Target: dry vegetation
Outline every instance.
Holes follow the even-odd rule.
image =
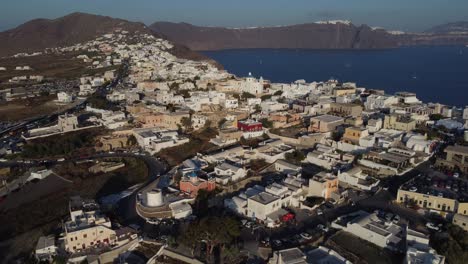
[[[169,148],[164,149],[157,154],[165,160],[170,166],[174,166],[180,163],[189,158],[194,156],[198,153],[201,153],[215,148],[216,146],[210,143],[209,140],[217,135],[217,130],[208,126],[201,131],[197,131],[192,134],[189,142],[181,145]]]
[[[16,257],[21,254],[29,254],[40,236],[56,231],[60,224],[61,220],[67,216],[68,212],[68,204],[70,196],[79,195],[89,198],[94,198],[103,196],[108,194],[122,191],[129,187],[142,182],[147,179],[148,171],[143,161],[131,158],[126,158],[124,162],[128,165],[121,169],[107,173],[92,174],[87,171],[93,163],[81,164],[76,164],[69,162],[56,167],[55,171],[66,179],[73,181],[71,187],[66,188],[61,191],[50,194],[45,197],[41,197],[30,203],[24,204],[13,210],[4,211],[0,213],[0,221],[2,224],[0,227],[0,259],[8,263],[8,259],[12,257]],[[15,245],[22,245],[20,248]]]
[[[397,263],[401,263],[403,259],[402,255],[397,255],[394,253],[387,250],[384,250],[371,243],[349,233],[341,231],[331,237],[327,242],[327,246],[337,251],[341,255],[354,263],[359,263],[363,264],[368,263],[386,263],[390,264]]]
[[[52,101],[57,98],[54,94],[50,96],[44,96],[32,98],[25,100],[16,100],[11,102],[5,103],[0,103],[0,121],[18,121],[26,119],[54,113],[56,111],[60,108]]]

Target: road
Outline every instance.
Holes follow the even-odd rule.
[[[11,132],[15,132],[25,131],[28,125],[35,123],[51,122],[56,119],[60,115],[65,113],[74,112],[83,108],[87,104],[87,99],[83,101],[70,108],[47,115],[40,116],[25,120],[18,124],[10,127],[0,132],[0,138],[6,135]],[[128,62],[126,61],[121,65],[124,65],[122,69],[118,71],[118,76],[109,84],[105,86],[99,87],[95,93],[106,96],[107,91],[117,86],[123,79],[127,75],[128,69]],[[16,134],[21,134],[20,132]]]

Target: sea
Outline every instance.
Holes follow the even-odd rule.
[[[334,78],[342,82],[356,82],[358,87],[364,87],[370,89],[383,89],[389,94],[401,91],[407,91],[416,93],[418,98],[425,102],[434,102],[461,107],[468,105],[468,47],[462,46],[419,46],[380,50],[337,50],[273,49],[247,49],[212,51],[205,51],[204,54],[222,64],[227,71],[241,77],[246,76],[250,73],[257,78],[262,77],[273,82],[289,83],[304,78],[307,82],[324,81]]]

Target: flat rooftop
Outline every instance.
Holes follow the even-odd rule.
[[[340,117],[332,115],[322,115],[320,116],[313,117],[310,119],[320,120],[318,121],[327,122],[334,122],[343,121],[344,119]]]
[[[468,155],[468,147],[466,146],[456,145],[454,146],[448,146],[445,150],[445,152],[454,152],[465,155]]]
[[[249,198],[257,202],[265,205],[273,202],[279,199],[280,198],[276,196],[268,193],[266,192],[262,192],[258,194],[251,197]]]

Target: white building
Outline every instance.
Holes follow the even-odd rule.
[[[317,144],[316,149],[308,153],[306,159],[310,163],[322,167],[329,170],[336,168],[340,168],[347,165],[351,164],[354,159],[353,155],[345,153],[346,154],[339,153],[335,148],[321,144]]]
[[[463,118],[464,120],[468,120],[468,106],[466,106],[463,111]]]
[[[308,262],[307,259],[306,255],[298,248],[289,248],[291,249],[286,249],[278,251],[273,252],[273,256],[269,260],[268,264],[306,264],[311,263],[313,262]]]
[[[252,107],[256,105],[260,105],[262,101],[261,98],[248,98],[247,101],[247,105],[250,107]]]
[[[404,262],[406,264],[445,264],[445,257],[441,255],[438,255],[436,251],[429,246],[429,236],[411,229],[407,227],[406,232],[406,244],[407,248],[406,255]]]
[[[383,123],[382,119],[378,118],[379,119],[372,119],[368,120],[368,122],[366,128],[368,129],[369,133],[375,133],[379,131],[383,127]]]
[[[153,129],[134,129],[133,133],[140,147],[141,147],[152,154],[156,153],[163,149],[183,144],[189,142],[188,138],[180,136],[177,131],[168,130],[164,130],[152,128]]]
[[[195,131],[196,130],[203,128],[206,124],[208,120],[208,117],[204,115],[196,114],[195,114],[191,116],[192,127]]]
[[[98,247],[117,245],[117,239],[116,232],[111,229],[111,221],[101,213],[97,204],[92,201],[87,201],[83,200],[79,197],[72,197],[70,204],[70,220],[64,223],[64,242],[65,250],[71,253],[75,253],[89,248]]]
[[[399,102],[406,104],[420,104],[421,102],[419,99],[418,100],[415,93],[405,92],[399,92],[395,94],[399,100]]]
[[[71,103],[73,100],[73,96],[65,92],[61,92],[57,93],[57,101],[61,103]]]
[[[271,140],[271,139],[260,143],[258,147],[253,150],[256,154],[256,159],[264,159],[266,162],[271,163],[275,162],[279,160],[285,159],[286,153],[290,153],[294,152],[294,147],[285,144],[280,140]],[[276,166],[285,165],[281,163]],[[284,168],[287,169],[292,169],[290,168]]]
[[[283,183],[274,183],[264,187],[258,185],[248,189],[244,192],[225,201],[225,206],[230,209],[239,214],[250,218],[254,218],[264,223],[270,227],[276,227],[281,221],[281,217],[287,214],[289,212],[281,208],[291,206],[298,207],[301,201],[305,199],[303,186],[303,182],[294,176],[289,176]]]
[[[238,99],[231,98],[233,99],[226,99],[222,102],[222,106],[227,109],[234,109],[238,108],[239,104],[238,106]]]
[[[435,142],[431,140],[427,140],[425,135],[418,134],[412,133],[408,133],[403,137],[403,141],[409,149],[420,152],[424,152],[424,153],[428,154],[432,153],[433,150],[435,145]]]
[[[126,94],[122,92],[117,91],[113,91],[112,93],[106,95],[106,99],[112,102],[116,102],[123,101],[126,99]]]
[[[91,85],[92,84],[82,84],[78,87],[80,88],[79,96],[86,96],[94,93],[95,91]]]
[[[42,261],[50,261],[54,258],[53,257],[57,255],[57,247],[55,244],[55,238],[52,236],[44,237],[46,236],[41,236],[38,241],[35,250],[35,255],[37,260]]]
[[[219,165],[214,168],[214,172],[216,175],[216,182],[224,185],[230,182],[235,182],[240,180],[246,177],[247,175],[247,171],[241,166],[234,164],[229,163],[227,162],[223,162],[223,163]]]
[[[338,172],[338,178],[340,185],[344,185],[353,187],[363,191],[370,191],[375,190],[378,186],[380,182],[380,181],[364,173],[363,173],[362,169],[358,167],[354,167],[354,168],[348,171],[344,172]]]
[[[275,101],[265,101],[261,103],[261,108],[263,113],[268,113],[280,111],[284,111],[289,109],[289,105],[284,103],[280,103]]]
[[[246,92],[254,95],[258,95],[263,93],[263,86],[264,82],[262,76],[258,81],[257,79],[253,77],[251,73],[249,73],[249,76],[245,78],[245,81],[242,81],[240,84],[240,89],[242,92]]]
[[[128,125],[128,120],[126,117],[125,113],[121,111],[106,111],[102,113],[100,123],[109,129],[115,129],[123,127]]]
[[[96,77],[92,79],[91,82],[91,86],[93,87],[97,87],[103,85],[105,83],[105,79],[102,77]]]
[[[399,102],[398,98],[394,96],[371,94],[373,95],[368,96],[365,103],[364,102],[365,109],[370,110],[375,110],[387,108],[390,106]]]
[[[382,248],[386,248],[392,250],[397,250],[401,248],[404,236],[404,231],[402,227],[392,222],[387,222],[379,217],[374,213],[372,214],[362,211],[357,212],[347,215],[338,217],[335,221],[332,222],[332,228],[341,229],[354,235],[360,238],[368,241]]]

